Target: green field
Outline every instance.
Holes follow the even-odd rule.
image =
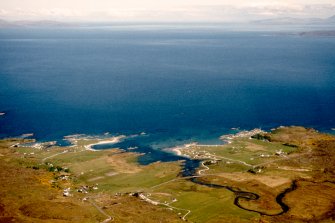
[[[15,167],[16,174],[25,173],[30,179],[25,181],[36,188],[44,188],[43,196],[47,197],[48,189],[52,197],[40,199],[50,207],[55,207],[53,213],[61,214],[59,202],[67,202],[74,207],[82,206],[91,213],[81,217],[89,222],[102,221],[108,216],[115,216],[115,222],[180,222],[184,220],[191,222],[302,222],[306,220],[320,222],[329,217],[328,211],[333,207],[333,174],[335,155],[333,150],[335,143],[334,137],[299,127],[277,129],[274,133],[266,133],[258,139],[243,137],[234,138],[231,143],[223,145],[204,146],[200,145],[186,146],[179,151],[193,159],[202,160],[196,173],[197,181],[204,183],[233,187],[235,193],[224,188],[213,188],[192,182],[189,178],[181,177],[182,162],[156,162],[146,166],[140,165],[137,161],[142,154],[112,148],[99,151],[88,150],[90,144],[102,142],[104,139],[78,139],[73,146],[65,147],[50,146],[46,143],[33,147],[21,146],[12,147],[18,140],[4,140],[0,142],[0,157],[4,171],[0,173],[6,176],[10,175],[9,169]],[[18,196],[9,185],[18,185],[23,183],[14,178],[2,177],[7,184],[2,185],[8,193],[3,195],[6,205],[14,210],[24,209],[29,215],[18,217],[23,219],[30,218],[30,214],[42,215],[38,208],[21,207],[15,202],[10,202],[30,191],[18,190]],[[272,214],[281,213],[283,209],[277,201],[275,197],[292,187],[292,182],[297,182],[293,192],[287,192],[283,201],[290,206],[289,211],[279,216],[264,216],[257,212]],[[239,204],[250,211],[241,209],[234,204],[235,198],[239,192],[256,194],[260,197],[256,200],[240,199]],[[62,195],[70,187],[71,196]],[[310,214],[301,214],[304,209],[308,209]],[[38,200],[38,194],[32,193],[34,199]],[[84,193],[80,188],[88,188]],[[0,211],[3,206],[0,201]],[[265,142],[262,137],[269,139]],[[54,218],[53,214],[47,218]],[[314,205],[315,210],[309,207]]]

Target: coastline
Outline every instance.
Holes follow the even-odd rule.
[[[92,148],[97,145],[110,144],[114,144],[119,142],[127,136],[121,135],[120,136],[116,136],[106,140],[101,141],[94,143],[89,144],[84,146],[84,147],[86,150],[95,151],[99,151],[99,150]]]
[[[240,131],[235,134],[222,135],[220,138],[222,141],[228,143],[229,145],[232,141],[233,140],[237,138],[242,138],[247,137],[249,138],[254,135],[264,133],[266,132],[259,128],[256,128],[251,130],[246,130]]]
[[[31,193],[40,199],[40,203],[27,201],[27,205],[46,205],[55,206],[56,200],[42,200],[35,181],[26,183],[27,175],[32,179],[40,177],[42,173],[48,176],[47,181],[61,190],[52,190],[55,198],[63,197],[64,201],[73,203],[80,210],[89,207],[84,202],[99,196],[99,206],[92,206],[99,210],[100,206],[108,213],[119,213],[118,210],[125,210],[130,213],[139,208],[149,208],[144,212],[156,219],[158,209],[153,209],[153,206],[144,206],[143,201],[151,205],[162,205],[176,211],[168,215],[190,221],[209,222],[200,220],[209,210],[212,216],[220,216],[224,219],[231,218],[232,214],[216,210],[223,204],[227,209],[233,208],[239,211],[235,216],[242,216],[238,213],[244,213],[243,218],[249,220],[251,215],[260,218],[274,218],[276,223],[279,219],[290,219],[292,213],[301,213],[301,209],[314,202],[312,207],[321,204],[321,208],[310,212],[314,214],[326,214],[330,212],[335,197],[333,193],[335,185],[330,184],[334,167],[324,156],[325,152],[334,158],[333,147],[335,138],[308,128],[290,126],[292,127],[279,127],[266,135],[275,140],[271,142],[248,136],[256,130],[238,132],[230,145],[202,145],[195,142],[174,147],[169,150],[181,157],[189,157],[171,162],[153,162],[149,165],[139,165],[137,158],[144,153],[114,150],[97,150],[93,146],[109,143],[116,143],[129,136],[122,135],[109,137],[71,136],[64,137],[73,141],[78,148],[63,147],[49,147],[44,144],[45,149],[27,148],[16,144],[26,139],[2,141],[0,156],[3,162],[2,174],[6,173],[5,186],[11,191],[5,195],[7,206],[13,205],[13,201],[18,202]],[[202,210],[193,209],[194,202],[199,202],[199,196],[201,201],[211,205],[211,209]],[[16,190],[24,183],[33,190]],[[125,204],[125,206],[115,210],[110,204]],[[47,199],[52,191],[41,190]],[[16,177],[12,177],[12,169],[18,171]],[[45,188],[45,183],[41,182],[38,188]],[[254,205],[249,205],[245,200],[252,201]],[[19,212],[21,207],[15,207],[14,211]],[[308,215],[298,218],[307,219]],[[324,172],[326,168],[332,172]],[[56,208],[56,214],[61,212]],[[303,200],[300,196],[307,196]],[[128,222],[123,219],[119,222]],[[13,163],[18,165],[13,168]],[[50,220],[55,216],[50,215]],[[297,162],[291,160],[302,160]]]
[[[239,130],[237,133],[233,134],[228,134],[220,136],[220,141],[221,139],[224,144],[228,144],[232,143],[233,140],[239,138],[249,138],[254,135],[261,133],[265,133],[266,132],[261,129],[257,128],[250,130]],[[182,157],[191,158],[189,155],[184,154],[182,150],[195,146],[204,147],[210,147],[221,146],[216,144],[211,145],[199,144],[196,142],[193,143],[185,144],[181,146],[178,146],[170,148],[165,149],[165,150],[173,153],[178,156]],[[234,130],[238,130],[237,128]]]
[[[173,153],[178,156],[182,157],[191,158],[188,156],[183,154],[181,150],[183,150],[183,149],[198,145],[199,144],[195,142],[195,143],[184,144],[183,146],[178,146],[170,148],[165,149],[165,150]]]

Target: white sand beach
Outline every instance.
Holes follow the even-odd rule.
[[[123,138],[125,138],[124,134],[119,136],[114,137],[104,140],[94,143],[90,144],[84,146],[86,150],[96,151],[98,151],[92,148],[97,145],[108,144],[112,144],[120,142]]]

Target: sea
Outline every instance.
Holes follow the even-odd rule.
[[[193,142],[205,144],[218,144],[220,135],[258,128],[268,130],[279,126],[298,125],[315,128],[321,131],[332,132],[335,127],[335,37],[327,36],[303,36],[294,31],[228,30],[223,26],[190,26],[121,24],[113,26],[91,26],[38,28],[0,28],[0,109],[5,115],[0,116],[0,138],[19,136],[28,133],[33,133],[35,138],[40,141],[56,140],[60,145],[67,145],[63,137],[71,134],[139,136],[129,138],[117,145],[121,148],[144,148],[152,154],[142,158],[143,163],[149,163],[173,155],[159,152],[167,148]]]

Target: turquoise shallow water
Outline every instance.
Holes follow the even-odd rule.
[[[230,128],[237,127],[248,129],[259,127],[266,129],[283,125],[302,125],[323,130],[334,128],[335,94],[335,38],[315,37],[305,37],[266,32],[225,32],[218,29],[166,29],[158,28],[146,29],[127,27],[121,29],[100,28],[70,29],[0,29],[0,112],[6,112],[5,116],[0,116],[0,136],[4,137],[33,132],[39,140],[62,140],[63,136],[76,133],[101,134],[108,132],[115,134],[135,134],[146,132],[148,136],[125,142],[121,146],[126,147],[130,145],[151,149],[159,149],[194,141],[205,143],[217,143],[220,135],[231,132]]]

